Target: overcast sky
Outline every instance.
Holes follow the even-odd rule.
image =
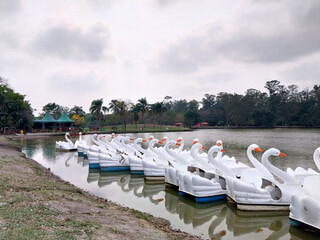
[[[266,81],[276,79],[286,86],[293,84],[299,85],[299,91],[307,88],[312,89],[314,84],[319,84],[320,68],[320,0],[270,0],[266,1],[258,0],[220,0],[86,0],[0,0],[0,75],[8,80],[10,85],[15,91],[26,95],[32,106],[40,112],[45,104],[52,102],[71,108],[75,105],[82,106],[87,113],[92,100],[103,98],[106,106],[113,99],[128,99],[136,103],[137,99],[146,97],[149,103],[163,100],[165,96],[171,96],[175,100],[183,99],[200,101],[206,93],[215,94],[223,92],[244,94],[247,89],[253,88],[266,92],[265,85]]]

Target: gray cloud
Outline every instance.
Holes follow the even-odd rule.
[[[21,0],[1,0],[0,3],[0,17],[3,16],[10,16],[14,14],[18,13],[21,8]]]
[[[225,27],[213,25],[206,30],[202,29],[185,38],[185,39],[168,47],[161,54],[158,63],[158,71],[162,71],[170,73],[188,73],[196,71],[202,66],[214,66],[213,62],[223,58],[238,62],[257,63],[277,63],[291,61],[318,51],[320,50],[320,1],[289,1],[288,4],[283,4],[279,6],[278,2],[274,2],[263,4],[263,2],[251,2],[261,10],[248,16],[241,15],[242,18],[233,20],[238,30],[231,32]],[[273,24],[271,33],[270,29],[262,30],[266,27],[270,27],[270,23]],[[266,14],[266,16],[261,16],[261,12]],[[275,6],[277,7],[276,12],[273,12]],[[250,20],[255,20],[255,22],[246,22]],[[271,18],[274,13],[275,19]]]
[[[56,57],[57,58],[78,61],[98,61],[102,60],[106,58],[106,51],[109,47],[109,42],[110,36],[109,29],[103,25],[99,24],[90,27],[87,31],[77,28],[71,28],[64,26],[58,26],[47,29],[39,34],[34,40],[32,44],[33,48],[42,56]]]
[[[299,85],[302,83],[303,86],[311,86],[315,83],[315,79],[318,79],[318,83],[320,80],[320,70],[318,66],[318,61],[316,61],[309,63],[305,63],[293,68],[288,69],[280,73],[283,79],[286,79],[286,83],[287,82],[291,84],[293,83]]]

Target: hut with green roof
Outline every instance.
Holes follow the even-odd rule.
[[[67,127],[68,129],[74,121],[72,120],[68,117],[66,112],[64,112],[62,116],[57,120],[52,117],[49,112],[46,112],[45,116],[41,119],[35,119],[34,122],[34,129],[39,129],[43,130],[47,129],[50,130],[60,128],[64,131]]]

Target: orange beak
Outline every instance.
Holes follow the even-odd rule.
[[[152,140],[154,138],[151,137],[147,140]]]
[[[183,140],[179,139],[178,138],[177,142],[181,142]]]
[[[258,147],[254,149],[254,151],[261,152],[263,152],[263,150]]]
[[[202,145],[202,149],[205,149],[204,145],[203,147]]]
[[[160,141],[166,141],[166,138],[164,138]]]
[[[227,152],[223,149],[221,149],[221,152]]]
[[[176,144],[177,146],[181,146],[181,144],[177,142]]]
[[[162,141],[158,141],[159,144],[163,144],[163,142]]]
[[[147,142],[144,138],[142,141],[143,142]]]
[[[131,138],[129,139],[132,141],[135,139]]]
[[[102,136],[105,138],[107,136]]]
[[[286,157],[287,155],[281,152],[280,152],[279,156]]]
[[[215,145],[220,146],[221,146],[221,143],[218,143]]]
[[[194,144],[198,143],[198,141],[193,141],[193,145]]]

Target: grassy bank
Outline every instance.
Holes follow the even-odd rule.
[[[31,159],[26,158],[20,151],[20,146],[15,142],[10,142],[2,136],[0,136],[0,239],[199,239],[182,232],[172,230],[168,221],[154,217],[150,215],[123,207],[103,199],[97,198],[66,182],[60,179],[51,173],[49,169],[44,168],[36,162]]]

